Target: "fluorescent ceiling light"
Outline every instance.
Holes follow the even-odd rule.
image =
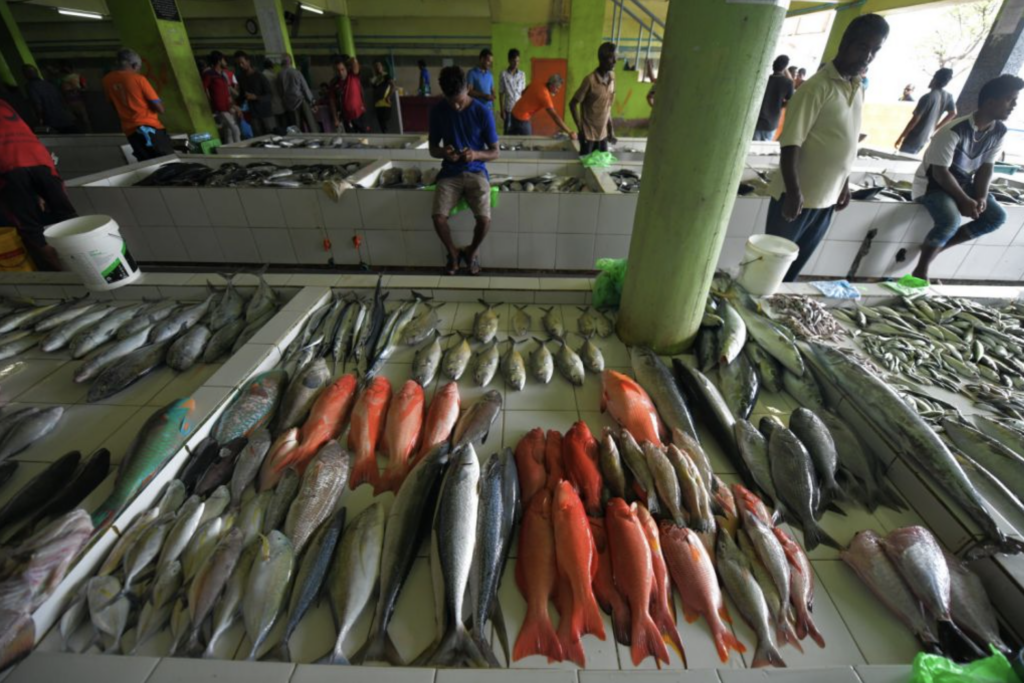
[[[307,11],[317,14],[322,15],[324,14],[324,10],[320,9],[320,8],[300,3],[300,8]]]
[[[94,12],[62,8],[57,8],[57,12],[62,15],[83,18],[102,20],[104,18],[102,14]]]

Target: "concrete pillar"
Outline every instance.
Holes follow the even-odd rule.
[[[648,344],[661,353],[672,354],[689,349],[699,328],[711,282],[725,235],[785,11],[782,3],[710,0],[689,0],[670,4],[659,76],[657,105],[654,109],[643,169],[643,184],[635,217],[617,332],[626,344]]]
[[[969,74],[966,82],[957,102],[957,112],[969,113],[977,109],[977,99],[981,88],[986,82],[1003,74],[1018,75],[1024,67],[1024,0],[1004,0],[993,26]]]
[[[12,86],[25,83],[21,72],[25,64],[37,65],[16,23],[6,0],[0,0],[0,79],[6,84]]]
[[[356,50],[350,17],[347,15],[337,15],[337,37],[340,53],[351,56],[356,56]]]
[[[284,54],[291,54],[294,59],[287,27],[285,21],[282,0],[253,0],[260,31],[263,38],[266,55],[280,65]]]
[[[151,3],[134,0],[107,0],[107,5],[122,44],[137,51],[143,60],[142,74],[147,76],[166,108],[160,119],[171,134],[205,132],[217,137],[217,131],[185,27],[184,22],[158,19]]]
[[[586,0],[571,0],[571,12],[570,16],[567,59],[566,103],[573,96],[585,76],[597,68],[597,51],[603,39],[606,4],[604,1]],[[495,73],[507,67],[506,55],[495,53]],[[519,48],[528,47],[524,52],[525,57],[529,56],[528,45]]]

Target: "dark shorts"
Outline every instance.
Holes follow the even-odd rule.
[[[126,137],[138,162],[169,155],[174,153],[173,144],[166,130],[158,129],[150,134],[148,142],[146,136],[138,131]]]
[[[528,136],[532,135],[532,126],[530,121],[521,121],[510,115],[509,119],[509,123],[506,134],[516,136]]]
[[[489,218],[491,214],[490,201],[490,185],[486,176],[481,173],[463,173],[457,176],[437,178],[432,215],[449,216],[456,205],[464,198],[475,216]]]
[[[608,143],[607,139],[598,140],[594,141],[585,139],[581,134],[578,139],[580,147],[580,156],[585,156],[595,151],[599,151],[608,152]]]
[[[785,275],[784,282],[795,282],[804,267],[826,234],[831,224],[835,211],[835,207],[816,209],[803,209],[799,216],[792,221],[786,221],[782,215],[784,192],[779,199],[771,198],[769,204],[766,220],[765,233],[787,239],[797,244],[799,248],[798,256]],[[851,265],[856,254],[856,250],[859,245],[855,244],[849,255]]]

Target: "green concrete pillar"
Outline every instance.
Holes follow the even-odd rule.
[[[986,82],[1003,74],[1019,75],[1024,67],[1024,0],[1005,0],[985,41],[973,65],[956,104],[958,111],[966,113],[976,109],[981,88]]]
[[[352,56],[356,56],[356,51],[353,33],[352,34],[351,18],[347,15],[337,15],[337,37],[340,53]]]
[[[670,355],[689,349],[701,322],[713,273],[716,268],[763,94],[785,10],[778,4],[746,0],[690,0],[670,5],[659,74],[657,105],[654,109],[643,169],[643,184],[635,216],[617,331],[626,344],[645,344]]]
[[[602,1],[588,0],[571,0],[571,10],[568,34],[566,100],[567,104],[575,93],[585,76],[597,68],[597,51],[603,40],[606,3]],[[508,67],[503,60],[505,55],[495,54],[495,71]],[[570,116],[568,124],[573,125]],[[524,53],[528,56],[528,48]]]
[[[263,38],[266,56],[272,59],[276,64],[281,65],[284,54],[290,54],[294,58],[287,26],[284,15],[282,0],[253,0],[260,31]]]
[[[865,0],[838,6],[835,10],[835,17],[833,21],[822,57],[821,62],[826,63],[831,61],[837,56],[840,44],[847,28],[853,20],[865,13],[869,12],[865,7]],[[817,71],[817,65],[813,65],[813,70],[808,68],[808,77]]]
[[[159,117],[170,134],[191,133],[209,133],[216,138],[217,130],[184,24],[181,20],[165,20],[157,18],[152,3],[135,0],[108,0],[107,5],[122,44],[137,51],[143,60],[142,74],[147,77],[161,98],[167,111]]]
[[[25,64],[37,65],[16,23],[6,0],[0,0],[0,78],[8,85],[14,86],[25,81],[21,72]]]

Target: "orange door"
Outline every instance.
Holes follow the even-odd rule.
[[[567,59],[554,59],[532,58],[531,63],[531,82],[546,83],[549,77],[554,74],[561,75],[563,82],[567,80]],[[531,120],[533,135],[549,136],[560,131],[546,111],[540,111],[535,114]],[[564,119],[565,113],[566,92],[570,85],[566,81],[554,100],[555,111]]]

